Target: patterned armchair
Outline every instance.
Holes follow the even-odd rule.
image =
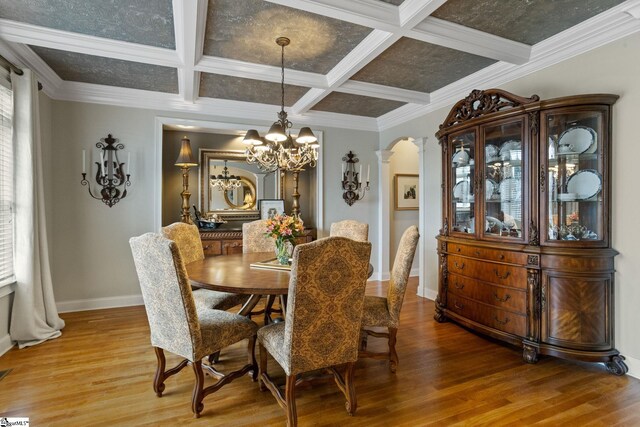
[[[242,227],[243,245],[243,253],[266,252],[275,252],[275,239],[265,236],[266,228],[266,220],[257,220],[247,223],[243,223]]]
[[[332,223],[330,229],[330,236],[337,236],[344,237],[359,241],[368,241],[368,232],[369,228],[368,224],[359,222],[354,220],[344,220],[338,222]]]
[[[182,370],[190,361],[195,374],[195,383],[192,398],[192,411],[197,419],[203,409],[202,399],[231,381],[253,370],[253,378],[255,382],[257,369],[254,350],[257,325],[246,317],[224,311],[197,307],[194,301],[184,262],[176,243],[157,234],[149,233],[129,239],[140,284],[151,333],[151,342],[157,356],[157,367],[154,380],[154,390],[160,398],[165,388],[164,380]],[[248,339],[248,349],[249,363],[238,370],[223,376],[214,384],[204,388],[204,368],[219,378],[221,374],[204,364],[200,359],[244,339]],[[184,358],[175,368],[165,370],[165,350]]]
[[[419,238],[418,227],[410,226],[402,235],[392,270],[386,297],[370,296],[365,296],[362,326],[363,326],[360,357],[370,357],[376,359],[388,359],[390,363],[390,370],[395,373],[398,362],[398,357],[395,347],[397,331],[399,324],[400,313],[414,256]],[[374,353],[366,350],[367,336],[388,338],[389,351],[382,353]],[[388,333],[375,332],[367,329],[371,327],[384,327],[388,329]]]
[[[350,415],[356,412],[357,404],[353,380],[355,365],[358,355],[358,341],[371,248],[371,243],[356,241],[340,237],[331,237],[295,247],[288,294],[287,317],[285,322],[272,324],[259,329],[258,336],[260,351],[260,373],[259,378],[261,392],[268,388],[287,413],[287,425],[294,427],[297,423],[295,396],[296,379],[300,374],[319,369],[330,368],[339,387],[347,399],[346,408]],[[271,354],[286,373],[285,397],[267,374],[267,352]],[[335,365],[347,364],[344,377],[336,370]]]
[[[204,259],[204,253],[197,226],[180,222],[176,222],[161,229],[163,236],[170,240],[176,242],[182,256],[183,261],[186,265],[191,262]],[[239,304],[244,304],[248,298],[246,295],[203,289],[197,289],[192,292],[197,306],[221,310],[227,310]]]

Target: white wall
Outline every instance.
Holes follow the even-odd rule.
[[[395,193],[394,176],[397,174],[413,174],[418,175],[419,171],[418,164],[418,147],[408,139],[403,139],[395,144],[390,150],[394,152],[390,159],[390,187],[393,193],[389,199],[390,201],[389,207],[391,215],[390,238],[391,247],[389,265],[392,266],[398,249],[400,240],[404,231],[411,225],[418,225],[419,217],[419,210],[395,210]],[[413,262],[412,268],[418,268],[418,257],[416,256]]]
[[[637,172],[640,155],[640,134],[638,123],[640,111],[640,33],[626,38],[565,61],[500,87],[523,97],[537,94],[543,99],[586,93],[611,93],[620,95],[619,101],[614,105],[613,122],[613,225],[612,246],[621,253],[616,259],[615,316],[617,348],[626,356],[630,371],[635,376],[640,376],[640,341],[635,328],[640,322],[640,284],[637,279],[640,275],[639,255],[640,229],[638,225],[639,199],[630,195],[635,194]],[[381,145],[403,136],[428,136],[432,141],[426,173],[430,176],[429,181],[434,183],[433,191],[429,192],[429,204],[441,211],[440,182],[440,150],[434,135],[451,106],[382,132],[380,137]],[[435,236],[440,226],[440,214],[434,215],[436,209],[425,212],[428,227],[423,235],[429,246],[431,263],[426,274],[426,285],[433,294],[437,291],[437,265]]]

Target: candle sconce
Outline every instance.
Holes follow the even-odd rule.
[[[130,152],[128,156],[127,163],[121,162],[118,157],[118,151],[124,149],[124,145],[120,143],[108,133],[108,137],[101,139],[96,145],[97,148],[101,149],[99,162],[95,162],[97,169],[95,177],[96,182],[101,188],[98,197],[92,192],[90,183],[86,178],[86,153],[83,149],[83,168],[81,184],[88,186],[89,194],[95,199],[100,200],[108,206],[111,207],[126,197],[127,193],[126,187],[131,185],[130,180]]]
[[[342,159],[346,164],[342,164],[342,179],[343,199],[349,206],[353,205],[356,201],[360,200],[365,196],[366,191],[370,190],[369,183],[369,164],[367,167],[367,174],[366,185],[362,188],[362,165],[360,165],[359,172],[356,172],[356,164],[360,161],[353,152],[349,151]]]

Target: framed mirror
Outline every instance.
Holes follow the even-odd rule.
[[[200,149],[200,164],[199,169],[200,187],[200,211],[205,215],[214,213],[226,221],[233,220],[243,221],[259,219],[260,215],[257,206],[258,200],[276,198],[280,190],[280,181],[278,172],[266,173],[254,165],[247,163],[244,151],[226,150]],[[236,175],[240,180],[240,186],[226,190],[221,189],[212,185],[211,180],[224,172],[225,162],[229,175]]]

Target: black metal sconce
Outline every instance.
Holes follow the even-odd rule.
[[[349,206],[353,205],[356,201],[360,200],[365,196],[366,191],[370,190],[369,183],[369,175],[370,169],[368,164],[367,169],[367,177],[365,187],[362,187],[362,165],[360,165],[359,172],[356,172],[356,164],[360,161],[353,152],[349,151],[342,159],[346,164],[346,171],[344,163],[342,166],[342,178],[343,198]]]
[[[81,184],[88,186],[89,194],[95,199],[100,200],[108,206],[111,207],[126,197],[127,193],[126,187],[131,185],[130,180],[130,152],[128,156],[127,163],[121,162],[118,157],[118,151],[124,149],[124,145],[120,143],[108,133],[108,137],[100,140],[100,142],[96,143],[96,147],[102,150],[100,153],[100,161],[95,163],[97,167],[95,178],[96,183],[101,186],[99,197],[93,194],[90,183],[86,178],[86,153],[83,149],[83,168]]]

